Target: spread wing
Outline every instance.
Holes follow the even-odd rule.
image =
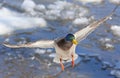
[[[107,16],[97,21],[95,21],[91,24],[84,28],[76,32],[74,35],[77,41],[80,41],[84,39],[93,31],[99,26],[101,25],[99,24],[101,24],[109,19],[114,13],[114,12],[118,6],[116,6],[112,12]]]
[[[14,45],[4,43],[3,45],[7,47],[14,48],[20,48],[24,47],[31,48],[37,47],[42,48],[54,48],[54,41],[52,40],[48,40],[44,41],[46,40],[40,40],[42,41],[38,41],[31,43],[26,44]]]

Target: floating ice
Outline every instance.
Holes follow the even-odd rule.
[[[110,73],[110,74],[116,76],[114,77],[120,78],[120,70],[112,70]]]
[[[49,57],[54,58],[56,55],[56,53],[53,53],[49,55]]]
[[[112,69],[110,74],[116,76],[114,77],[120,78],[120,61],[116,63],[114,69]]]
[[[100,44],[100,48],[104,49],[105,50],[113,50],[114,48],[113,41],[109,38],[102,38],[98,41],[100,41],[99,44]]]
[[[6,8],[2,7],[1,9],[0,7],[0,17],[3,18],[7,18],[12,17],[17,15],[18,16],[20,15],[18,14],[17,13]]]
[[[10,53],[5,53],[9,56],[12,56],[12,54]]]
[[[102,43],[101,45],[100,43],[100,48],[104,50],[113,50],[115,48],[114,45],[113,45],[109,43]]]
[[[110,38],[101,38],[99,41],[102,43],[107,43],[108,41],[108,43],[112,41]]]
[[[20,38],[16,38],[16,40],[14,41],[16,41],[18,45],[27,43],[27,42],[26,38],[22,37]]]
[[[32,58],[31,56],[31,60],[34,60],[35,59],[34,55]]]
[[[47,10],[45,13],[45,15],[46,19],[55,20],[59,17],[60,17],[60,11],[58,10]]]
[[[46,10],[46,9],[45,5],[41,4],[39,4],[35,6],[35,10],[39,11],[43,11],[42,12]]]
[[[5,33],[9,33],[14,30],[11,29],[13,28],[8,27],[7,25],[0,22],[0,29],[3,29],[0,31],[0,35],[7,34]]]
[[[14,17],[12,18],[0,18],[0,29],[2,29],[2,31],[0,31],[0,35],[5,34],[7,34],[15,30],[22,29],[32,28],[39,27],[45,27],[46,26],[46,22],[43,18],[39,18],[25,17]]]
[[[48,66],[49,67],[52,65],[49,61]]]
[[[86,24],[84,25],[89,24],[89,19],[88,19],[85,17],[81,18],[83,17],[79,18],[76,18],[73,22],[74,25],[83,25]]]
[[[47,51],[45,52],[50,53],[54,51],[51,49],[47,49]]]
[[[65,13],[67,11],[68,13],[67,14],[64,14],[65,16],[63,16],[63,17],[65,17],[65,18],[67,17],[67,14],[71,13],[68,10],[69,10],[69,8],[71,8],[71,6],[70,5],[73,5],[72,4],[65,1],[56,1],[56,2],[54,2],[54,3],[47,6],[48,10],[46,11],[46,17],[47,19],[52,19],[53,20],[53,19],[57,19],[59,17],[62,18],[62,12],[63,12],[63,9]],[[71,15],[68,15],[70,17]],[[73,7],[73,6],[72,6]],[[65,10],[64,9],[65,9]],[[71,11],[72,12],[72,11]]]
[[[41,49],[35,49],[35,53],[42,54],[44,54],[46,51],[47,50]]]
[[[116,25],[112,25],[114,26],[111,26],[112,33],[117,36],[120,37],[120,26]]]
[[[113,66],[110,62],[104,61],[102,63],[104,66],[111,67]]]
[[[28,14],[32,15],[36,15],[36,12],[34,10],[36,6],[36,5],[33,0],[24,0],[24,1],[21,6],[21,9],[28,13]]]
[[[55,20],[59,19],[62,20],[60,19],[65,20],[70,20],[68,19],[72,20],[76,18],[76,17],[78,18],[88,14],[88,8],[81,6],[65,1],[56,1],[51,4],[46,5],[40,4],[36,5],[32,0],[24,0],[22,4],[19,7],[16,5],[12,5],[13,9],[15,8],[13,7],[18,7],[18,9],[21,10],[21,9],[25,11],[25,14],[32,16],[38,16],[46,18],[44,19]],[[7,1],[11,3],[9,0]],[[13,1],[16,2],[18,1]]]
[[[8,38],[6,38],[4,42],[9,42],[11,40]]]
[[[34,9],[36,5],[33,0],[24,0],[21,6],[22,9],[27,12],[31,12],[35,10]]]
[[[120,5],[120,0],[108,0],[112,3],[115,4]]]
[[[103,2],[105,0],[78,0],[76,1],[80,1],[84,4],[89,3],[97,3],[98,4]]]
[[[13,31],[20,29],[34,28],[37,27],[45,27],[47,23],[43,18],[33,17],[27,17],[20,15],[20,14],[13,11],[9,10],[6,8],[1,8],[0,11],[0,18],[1,16],[0,21],[0,29],[2,29],[2,31],[0,31],[0,35],[11,33]]]
[[[62,12],[61,17],[63,19],[67,19],[65,20],[70,19],[74,19],[75,17],[75,12],[71,10],[67,11]]]
[[[88,9],[87,8],[76,5],[75,4],[64,1],[58,1],[54,2],[54,3],[47,6],[46,7],[47,11],[46,9],[45,15],[46,19],[55,20],[59,18],[59,19],[66,20],[70,20],[68,19],[72,20],[77,17],[80,17],[85,15],[88,14]]]
[[[48,5],[48,8],[51,9],[56,10],[54,9],[61,10],[65,9],[65,7],[71,7],[72,3],[71,3],[64,1],[55,1],[57,2],[53,2],[55,3],[53,4]]]
[[[106,49],[113,49],[114,47],[112,44],[108,43],[106,43],[105,46]]]

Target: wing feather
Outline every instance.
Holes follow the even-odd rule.
[[[116,6],[111,13],[107,16],[97,21],[95,21],[91,24],[84,28],[76,32],[74,35],[77,41],[80,41],[84,39],[93,31],[98,27],[101,26],[99,25],[106,21],[113,15],[115,10],[116,10],[118,6]]]
[[[37,47],[42,48],[54,48],[54,41],[52,40],[48,40],[44,41],[46,40],[40,40],[42,41],[38,41],[31,43],[23,44],[17,45],[13,45],[4,43],[3,45],[7,47],[14,48],[20,48],[24,47],[31,48]]]

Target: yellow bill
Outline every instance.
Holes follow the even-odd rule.
[[[73,44],[77,45],[78,44],[77,40],[73,39],[72,42]]]

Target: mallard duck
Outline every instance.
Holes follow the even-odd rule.
[[[72,67],[74,67],[74,63],[75,65],[74,60],[75,60],[79,57],[78,56],[75,51],[76,47],[78,43],[79,42],[86,38],[89,34],[99,26],[101,25],[99,24],[101,24],[107,20],[113,15],[114,11],[113,9],[113,12],[107,16],[97,21],[94,21],[93,23],[82,29],[73,34],[70,33],[66,35],[66,36],[62,38],[58,38],[54,40],[46,40],[48,41],[42,40],[31,43],[18,45],[3,44],[7,47],[14,48],[20,48],[25,47],[32,48],[36,47],[45,48],[55,48],[56,52],[56,56],[55,56],[53,61],[57,63],[60,63],[62,70],[64,70],[63,60],[64,62],[64,60],[68,62],[72,62]]]

